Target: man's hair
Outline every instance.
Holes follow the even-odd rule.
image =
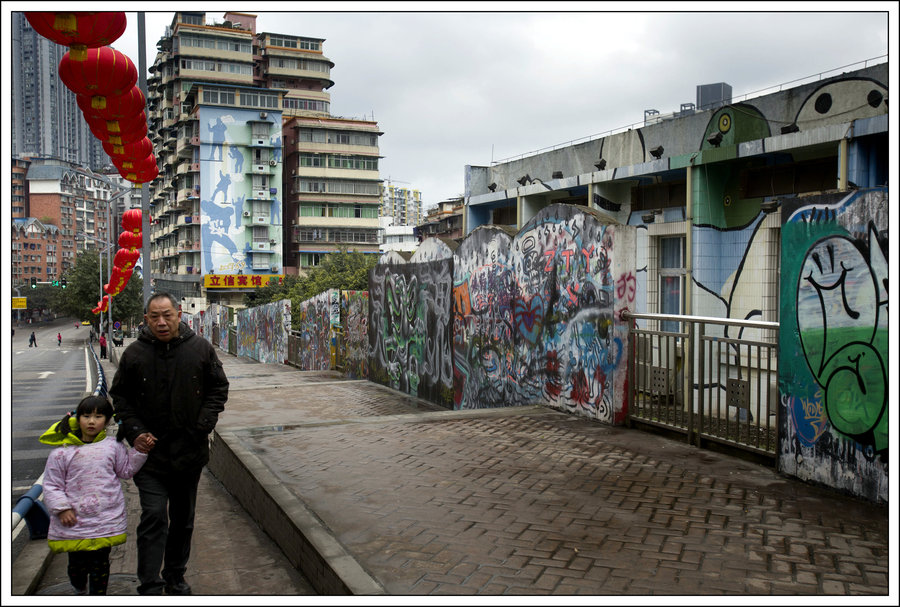
[[[76,409],[76,417],[96,412],[97,413],[103,415],[110,421],[113,416],[113,407],[107,397],[96,395],[92,395],[86,397],[80,401]]]
[[[151,295],[146,304],[144,308],[144,313],[147,314],[148,312],[150,303],[155,300],[161,298],[167,298],[171,303],[174,310],[178,312],[178,307],[179,305],[175,298],[172,294],[165,292],[156,292]]]

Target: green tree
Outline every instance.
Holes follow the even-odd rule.
[[[298,310],[301,303],[329,289],[354,290],[368,290],[368,272],[377,262],[377,256],[341,248],[336,252],[325,255],[319,266],[311,269],[301,276],[287,275],[280,283],[272,284],[245,295],[244,304],[248,307],[256,307],[284,299],[291,299],[292,310]],[[293,328],[299,328],[299,315],[294,315],[292,319]]]
[[[100,317],[91,311],[101,302],[101,284],[107,284],[111,272],[104,257],[102,261],[102,283],[99,257],[96,251],[86,251],[79,254],[74,264],[64,275],[67,281],[67,289],[56,288],[54,292],[54,308],[58,313],[72,317],[80,321],[90,321],[96,325]],[[125,288],[119,295],[110,298],[112,302],[112,320],[130,324],[135,317],[139,319],[143,316],[142,281],[138,275],[132,275]]]

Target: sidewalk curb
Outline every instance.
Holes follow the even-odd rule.
[[[317,592],[323,595],[387,595],[385,588],[367,572],[333,535],[328,527],[299,499],[286,489],[258,457],[243,447],[233,432],[215,430],[212,438],[208,468],[281,549],[288,559],[313,585]]]

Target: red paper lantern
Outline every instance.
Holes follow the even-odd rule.
[[[151,167],[141,171],[131,172],[130,168],[127,173],[120,170],[119,172],[121,176],[127,180],[137,184],[146,183],[155,180],[159,173],[158,167],[155,164]]]
[[[139,172],[149,170],[157,164],[156,156],[151,153],[146,157],[140,160],[135,160],[131,158],[111,158],[112,162],[120,172],[123,170],[127,170],[130,172]]]
[[[58,69],[58,75],[65,85],[76,94],[114,96],[125,94],[133,88],[137,80],[137,70],[133,62],[124,54],[107,46],[97,48],[88,48],[85,60],[76,60],[69,51],[62,57]]]
[[[146,123],[136,123],[127,131],[111,132],[104,124],[94,123],[88,123],[90,130],[99,140],[110,142],[111,144],[118,145],[135,142],[140,140],[147,136],[148,129]]]
[[[114,258],[114,265],[125,271],[133,269],[141,253],[135,249],[130,249],[120,248],[117,252]]]
[[[92,116],[109,120],[128,117],[145,110],[146,106],[146,99],[139,86],[134,86],[131,90],[121,95],[113,96],[95,95],[91,96],[80,94],[76,96],[77,103],[86,118]]]
[[[145,136],[142,140],[137,141],[120,145],[113,144],[107,141],[102,141],[102,147],[112,160],[118,157],[125,158],[144,158],[153,152],[153,145],[149,138]]]
[[[120,234],[118,241],[119,246],[126,249],[137,249],[142,247],[143,243],[143,237],[141,232],[125,231]]]
[[[146,125],[147,119],[145,111],[141,111],[136,114],[127,117],[115,119],[109,119],[92,116],[84,115],[85,120],[94,133],[106,133],[106,137],[97,137],[101,139],[106,139],[111,135],[116,135],[140,129],[141,124]]]
[[[135,209],[137,208],[127,210],[123,213],[121,223],[123,230],[140,232],[142,229],[142,213],[141,209]]]
[[[127,24],[125,12],[61,12],[26,12],[25,16],[34,29],[41,35],[58,44],[70,47],[70,52],[76,55],[86,53],[86,49],[106,46],[118,39],[125,31]]]

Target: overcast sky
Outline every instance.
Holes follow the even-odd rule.
[[[645,108],[667,113],[696,100],[696,85],[720,82],[730,83],[735,97],[888,54],[888,23],[896,24],[896,3],[610,3],[282,3],[186,2],[177,8],[207,11],[207,22],[221,21],[226,8],[258,14],[256,30],[324,38],[324,54],[334,62],[330,103],[333,116],[374,118],[382,129],[380,175],[400,186],[420,189],[426,207],[463,193],[465,164],[480,165],[641,123]],[[156,44],[173,17],[171,11],[145,13],[148,65],[156,58]],[[128,12],[128,30],[113,46],[138,62],[137,13]],[[260,5],[275,8],[313,6],[341,12],[265,12],[251,10]],[[123,10],[176,7],[170,3],[123,3]],[[852,8],[858,12],[810,12],[811,8]],[[746,12],[695,12],[714,8],[741,8]],[[689,12],[660,12],[674,5]],[[538,12],[507,12],[514,8]]]

